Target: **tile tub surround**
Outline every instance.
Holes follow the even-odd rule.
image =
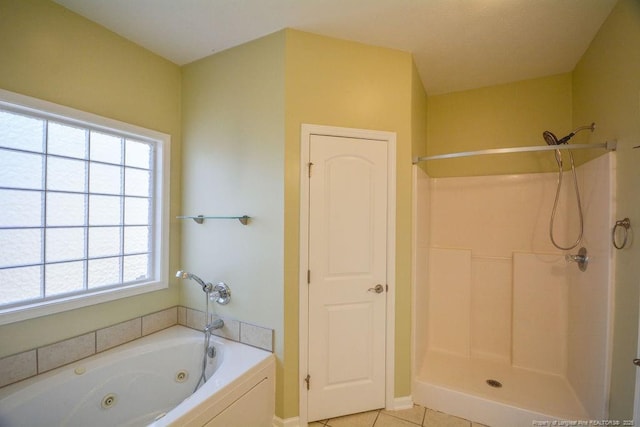
[[[203,312],[184,307],[177,306],[129,320],[65,340],[5,357],[0,359],[0,388],[5,386],[74,362],[112,348],[140,338],[178,324],[198,330],[203,330],[205,317]],[[225,325],[221,330],[213,331],[215,335],[273,352],[273,330],[231,319],[224,318]]]

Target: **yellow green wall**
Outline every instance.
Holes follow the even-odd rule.
[[[180,199],[180,68],[157,56],[48,0],[0,0],[0,88],[170,134],[172,138],[171,217],[177,215]],[[0,357],[38,346],[57,341],[124,320],[166,308],[177,303],[176,287],[170,289],[39,318],[0,326]],[[179,225],[173,220],[170,232],[170,269],[176,268],[180,254]]]
[[[549,130],[560,137],[569,133],[572,128],[572,98],[571,73],[559,75],[428,97],[427,141],[429,155],[481,150],[495,148],[546,145],[542,137],[542,131]],[[426,161],[426,172],[433,177],[491,175],[500,174],[542,172],[554,170],[557,166],[550,153],[531,153],[527,154],[506,154]]]
[[[277,357],[277,404],[281,409],[283,400],[284,338],[283,242],[284,230],[284,97],[285,33],[282,31],[192,63],[183,68],[183,214],[188,215],[248,215],[252,217],[247,227],[234,220],[206,220],[201,226],[189,220],[183,225],[182,268],[215,283],[223,280],[231,288],[232,300],[227,306],[214,305],[214,310],[220,315],[275,329],[275,353]],[[204,294],[195,282],[184,281],[181,285],[181,305],[205,310]]]
[[[412,118],[419,122],[426,107],[423,90],[416,77],[411,55],[408,53],[319,36],[293,30],[286,30],[286,100],[285,153],[285,329],[286,349],[285,400],[282,414],[285,418],[298,415],[298,303],[300,128],[302,123],[397,132],[397,192],[396,261],[395,396],[407,396],[411,394],[410,349],[411,315],[410,308],[411,256],[411,171],[412,137],[422,123],[412,124]],[[421,142],[416,142],[417,150]]]
[[[637,231],[640,224],[640,150],[631,148],[640,145],[640,0],[621,0],[615,7],[575,69],[573,75],[573,107],[574,125],[594,121],[597,126],[590,142],[601,142],[617,138],[618,146],[616,158],[617,162],[616,219],[629,217],[633,228]],[[632,419],[636,368],[631,362],[637,355],[639,287],[640,281],[640,246],[636,242],[626,249],[616,252],[615,307],[610,413],[610,419]]]

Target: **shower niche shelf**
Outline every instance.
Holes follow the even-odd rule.
[[[248,225],[249,221],[251,217],[246,215],[240,216],[216,216],[199,215],[195,216],[177,216],[176,219],[191,219],[198,224],[203,224],[205,219],[210,220],[210,219],[215,220],[225,220],[234,219],[239,221],[243,225]]]

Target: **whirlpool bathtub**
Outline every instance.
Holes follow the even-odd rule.
[[[179,325],[170,328],[74,363],[0,389],[0,427],[70,426],[110,427],[115,426],[207,426],[214,427],[247,426],[266,427],[272,425],[274,409],[275,360],[271,353],[239,343],[212,336],[211,343],[216,349],[216,355],[208,360],[206,371],[208,380],[193,394],[201,372],[203,345],[202,333]]]

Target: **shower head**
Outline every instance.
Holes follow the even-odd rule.
[[[558,145],[558,140],[554,134],[552,132],[548,131],[544,131],[543,133],[543,137],[547,144],[551,146],[554,145]]]
[[[195,281],[202,287],[203,291],[207,292],[207,290],[211,288],[211,284],[209,284],[205,283],[202,279],[195,275],[182,270],[178,270],[176,274],[177,279],[178,278],[185,279],[190,279]]]
[[[558,139],[552,132],[548,131],[543,131],[543,137],[546,143],[551,146],[556,145],[566,144],[577,132],[584,130],[590,130],[593,132],[595,128],[595,122],[590,125],[581,126],[575,129],[568,135],[558,140]]]

